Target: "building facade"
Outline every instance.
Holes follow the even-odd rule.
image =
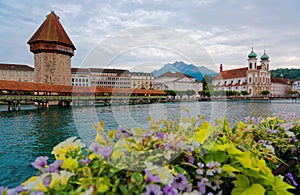
[[[131,72],[131,88],[148,89],[153,89],[154,87],[154,75],[153,77],[152,73],[135,72]]]
[[[288,95],[288,92],[292,90],[292,83],[289,79],[283,78],[272,78],[271,81],[271,95],[274,96],[284,96]]]
[[[269,69],[270,63],[269,57],[265,52],[261,57],[260,66],[258,63],[257,54],[252,49],[250,53],[249,53],[247,61],[248,61],[248,66],[243,68],[227,70],[223,71],[223,64],[220,65],[220,71],[216,77],[214,78],[212,83],[214,87],[214,90],[233,91],[246,91],[252,96],[260,96],[262,91],[271,91],[271,73]]]
[[[203,89],[203,87],[202,83],[198,82],[197,82],[195,78],[185,74],[178,72],[167,72],[155,78],[155,81],[154,88],[160,90],[176,90],[180,91],[193,90],[195,91],[195,94],[199,94],[196,92],[204,90]]]
[[[27,65],[15,64],[0,64],[0,80],[9,80],[27,82],[33,82],[34,80],[34,68]]]
[[[298,91],[296,92],[300,93],[300,79],[296,81],[293,83],[293,85],[292,90],[294,91]]]
[[[89,70],[88,68],[71,68],[71,80],[72,86],[91,86]]]
[[[51,12],[46,19],[42,24],[37,30],[27,43],[30,45],[30,50],[34,55],[34,68],[35,82],[52,84],[65,85],[71,85],[71,58],[74,54],[75,47],[65,31],[59,21],[59,17],[53,12]]]
[[[112,69],[92,68],[72,68],[71,70],[72,76],[71,81],[72,79],[72,85],[79,86],[100,86],[106,88],[131,88],[131,74],[128,70],[118,69]]]

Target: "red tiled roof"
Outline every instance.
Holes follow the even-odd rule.
[[[0,83],[0,90],[15,91],[21,91],[42,92],[47,92],[68,93],[99,93],[120,94],[132,94],[143,95],[147,94],[154,95],[163,95],[167,94],[164,91],[160,90],[149,90],[141,89],[119,88],[109,88],[95,87],[73,86],[55,85],[51,84],[47,84],[28,82],[22,82],[5,80],[1,80]]]
[[[52,12],[51,12],[43,23],[34,34],[27,43],[30,45],[36,42],[54,42],[63,44],[71,47],[75,50],[76,49],[74,45],[63,28],[60,22],[59,21],[59,17],[54,14],[56,13]]]
[[[23,70],[34,71],[34,68],[30,66],[21,64],[0,64],[0,69],[9,70]]]
[[[89,73],[89,69],[87,68],[71,68],[71,73],[76,73],[80,72]]]
[[[246,67],[244,68],[243,68],[227,70],[217,73],[219,74],[212,80],[219,80],[235,78],[247,77],[247,72],[248,68]]]
[[[289,79],[285,78],[271,78],[271,83],[276,83],[287,84],[291,84],[291,81]]]

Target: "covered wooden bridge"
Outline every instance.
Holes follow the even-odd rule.
[[[60,105],[64,105],[68,106],[72,104],[75,105],[86,105],[95,104],[95,102],[102,102],[106,105],[109,105],[113,103],[145,103],[162,102],[166,101],[166,94],[164,91],[160,90],[130,89],[132,88],[110,88],[96,87],[70,86],[47,84],[28,82],[20,82],[16,81],[0,80],[0,102],[8,102],[8,110],[12,109],[16,109],[20,110],[21,103],[30,102],[36,102],[38,109],[42,106],[48,106],[50,103]]]

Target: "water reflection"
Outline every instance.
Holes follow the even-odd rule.
[[[38,110],[34,109],[17,112],[10,112],[4,111],[0,112],[0,185],[9,186],[14,187],[32,175],[36,173],[30,164],[37,157],[41,155],[50,155],[52,147],[69,137],[74,136],[79,136],[83,138],[86,143],[90,143],[94,138],[95,132],[92,125],[102,120],[106,124],[105,129],[115,129],[120,125],[126,127],[148,127],[148,117],[151,116],[155,121],[159,118],[173,119],[176,117],[186,116],[187,114],[182,107],[187,108],[191,116],[204,115],[208,121],[213,122],[217,119],[227,116],[229,122],[232,124],[250,115],[256,116],[269,115],[282,111],[289,112],[294,112],[300,118],[300,103],[281,102],[271,103],[267,102],[261,103],[237,102],[188,102],[184,103],[177,103],[128,105],[99,107],[84,107],[62,108],[54,107]]]

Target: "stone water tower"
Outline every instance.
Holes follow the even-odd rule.
[[[34,53],[34,72],[35,76],[34,78],[35,82],[42,83],[64,85],[71,85],[71,58],[74,54],[75,47],[60,23],[59,18],[56,14],[52,11],[47,17],[46,19],[30,39],[27,43],[30,45],[30,51]]]

